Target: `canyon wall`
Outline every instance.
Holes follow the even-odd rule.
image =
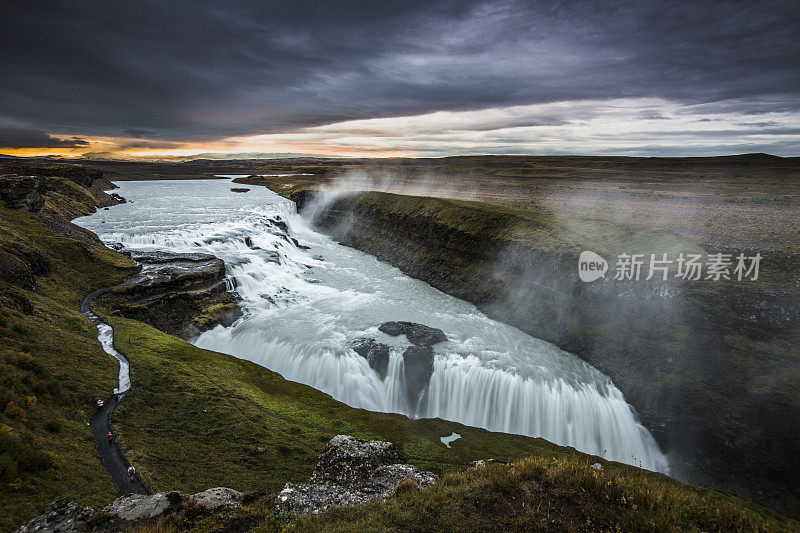
[[[486,314],[576,354],[611,377],[671,459],[673,475],[690,482],[713,485],[745,495],[784,512],[796,512],[800,485],[800,448],[795,429],[800,426],[800,412],[789,376],[796,374],[797,319],[797,289],[773,284],[715,283],[676,281],[615,281],[610,274],[593,283],[581,283],[576,267],[580,248],[562,239],[547,216],[520,218],[515,212],[482,204],[372,192],[341,195],[323,201],[311,191],[302,190],[290,195],[313,225],[345,245],[360,249],[447,293],[474,303]],[[791,268],[797,258],[773,256],[763,259],[775,268]]]

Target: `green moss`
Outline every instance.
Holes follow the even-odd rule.
[[[688,240],[671,231],[641,224],[633,220],[614,220],[596,217],[565,217],[556,211],[539,208],[521,208],[484,202],[413,196],[376,192],[364,193],[359,203],[359,209],[377,209],[394,217],[409,220],[428,219],[435,223],[471,236],[489,237],[499,246],[515,244],[553,254],[578,254],[585,249],[591,249],[601,254],[636,253],[650,253],[654,250],[676,256],[678,252],[698,253],[699,249]]]

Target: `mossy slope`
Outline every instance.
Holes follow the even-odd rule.
[[[33,286],[20,285],[6,276],[0,276],[0,530],[5,531],[17,526],[56,497],[65,497],[93,505],[104,504],[117,493],[100,463],[95,444],[87,425],[97,399],[106,397],[114,387],[117,365],[101,348],[96,339],[96,329],[78,309],[85,294],[96,288],[121,281],[132,269],[126,258],[103,247],[99,241],[61,235],[45,224],[59,218],[52,206],[50,196],[43,212],[39,215],[0,207],[0,248],[33,257],[48,265],[49,272],[36,275]],[[63,197],[74,194],[73,183],[55,178],[50,185]],[[93,210],[93,201],[89,195],[81,209]]]

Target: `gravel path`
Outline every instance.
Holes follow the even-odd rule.
[[[110,433],[114,434],[110,422],[110,415],[131,389],[130,388],[112,394],[92,417],[89,423],[98,446],[99,453],[104,466],[121,495],[132,494],[149,494],[150,492],[137,474],[129,476],[127,471],[129,464],[115,438],[110,444],[106,436]],[[111,287],[92,292],[82,301],[81,310],[98,328],[99,333],[101,325],[111,328],[103,322],[101,318],[91,310],[91,301],[114,287]],[[130,383],[129,372],[130,362],[127,356],[111,348],[115,353],[110,350],[105,343],[101,343],[105,351],[116,358],[122,357],[127,364],[124,379],[122,373],[119,380],[120,384]],[[111,340],[113,345],[113,330],[111,330]]]

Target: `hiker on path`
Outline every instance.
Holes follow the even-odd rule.
[[[113,435],[110,431],[107,436],[109,446],[110,445],[112,444],[113,436]]]

